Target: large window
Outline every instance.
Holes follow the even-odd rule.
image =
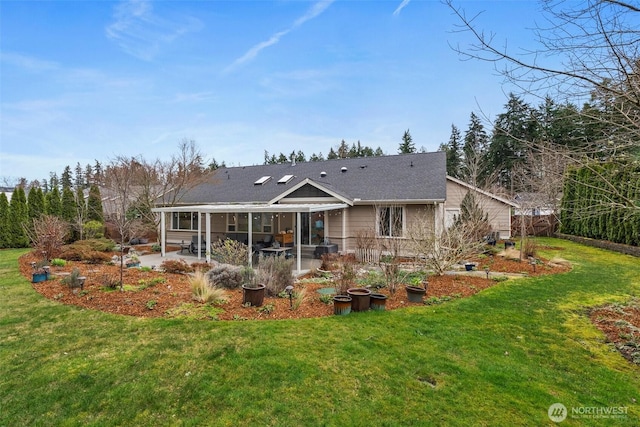
[[[273,213],[252,213],[252,231],[255,233],[271,233],[273,229]],[[240,213],[238,214],[227,214],[227,232],[248,232],[248,213]]]
[[[404,224],[404,207],[393,206],[391,207],[382,207],[378,209],[378,235],[385,237],[402,237]]]
[[[172,216],[172,230],[186,230],[193,231],[198,229],[198,212],[174,212]]]

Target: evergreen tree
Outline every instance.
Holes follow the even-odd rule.
[[[81,188],[81,189],[85,188],[85,182],[84,171],[82,167],[78,161],[75,168],[74,181],[74,188]]]
[[[22,187],[16,187],[12,195],[9,207],[9,223],[10,241],[11,247],[17,248],[28,247],[29,242],[25,232],[24,227],[28,222],[28,210],[26,198],[24,190]]]
[[[45,205],[47,214],[54,216],[61,217],[62,215],[62,206],[61,202],[60,193],[57,186],[52,188],[51,192],[48,192],[45,198]]]
[[[70,166],[67,165],[64,170],[61,176],[60,183],[63,189],[69,187],[67,188],[71,188],[73,184],[72,178],[72,174]]]
[[[348,145],[345,141],[344,139],[343,139],[338,147],[337,154],[338,158],[343,159],[349,157],[349,149]]]
[[[101,200],[101,196],[99,188],[96,184],[90,186],[87,202],[87,218],[89,221],[93,220],[95,221],[104,222],[103,212],[103,208]]]
[[[99,185],[103,184],[104,178],[104,172],[101,163],[97,160],[95,160],[95,164],[93,168],[93,182]]]
[[[50,173],[49,186],[51,190],[54,188],[59,188],[60,182],[58,177],[56,173],[55,172],[51,172],[53,173]]]
[[[494,130],[487,156],[489,170],[498,171],[498,181],[504,187],[516,191],[521,190],[515,187],[513,176],[513,170],[515,166],[525,160],[526,152],[526,144],[536,140],[536,122],[535,115],[530,106],[517,96],[510,94],[508,102],[505,106],[506,111],[498,116],[494,124]]]
[[[331,147],[329,152],[327,156],[327,160],[332,160],[337,159],[339,158],[338,154],[334,151],[333,147]]]
[[[85,177],[84,188],[86,188],[90,186],[93,182],[93,170],[91,165],[87,164],[85,167],[84,176]]]
[[[27,200],[28,204],[28,211],[29,223],[32,224],[34,219],[38,218],[45,213],[45,200],[44,195],[42,191],[39,187],[31,187],[29,191]]]
[[[11,248],[11,240],[9,226],[9,217],[10,213],[9,208],[9,202],[5,193],[3,191],[0,195],[0,249],[5,248]]]
[[[384,154],[383,150],[379,147],[375,150],[374,155],[375,156],[383,156]]]
[[[477,115],[472,112],[470,116],[470,123],[464,137],[463,153],[462,178],[467,182],[477,187],[484,186],[486,178],[490,173],[486,168],[486,155],[489,143],[489,139],[483,125]]]
[[[446,162],[447,174],[456,178],[461,178],[462,158],[462,147],[461,134],[457,127],[452,124],[451,129],[451,135],[447,146],[446,155]]]
[[[402,137],[402,141],[399,146],[398,150],[399,154],[404,154],[415,153],[416,149],[411,136],[409,129],[407,129],[404,133]]]
[[[76,202],[74,194],[70,187],[64,187],[63,189],[61,201],[62,205],[61,215],[60,218],[69,223],[74,223],[76,218]]]

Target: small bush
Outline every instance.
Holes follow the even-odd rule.
[[[103,223],[99,221],[92,220],[87,222],[83,226],[83,231],[85,236],[89,239],[100,239],[104,237],[104,233],[105,227]]]
[[[193,272],[193,268],[185,261],[181,259],[182,260],[166,260],[162,262],[161,266],[162,270],[168,273],[181,274]]]
[[[68,276],[64,277],[61,281],[64,285],[66,285],[71,289],[78,288],[82,288],[84,284],[84,280],[85,279],[81,278],[79,269],[73,268],[72,272]]]
[[[256,283],[265,285],[267,295],[276,296],[288,286],[293,285],[294,279],[292,273],[293,259],[288,259],[283,256],[261,256],[259,260],[258,267],[256,271]]]
[[[209,283],[206,274],[201,270],[197,270],[189,279],[191,287],[193,299],[198,302],[207,303],[222,301],[226,299],[226,294],[224,290],[220,288],[212,286]]]
[[[109,274],[104,274],[98,278],[97,281],[100,285],[106,288],[111,289],[115,289],[120,285],[120,281],[118,276]]]
[[[531,238],[526,238],[522,240],[522,248],[523,256],[526,257],[534,257],[534,259],[537,255],[538,248],[538,244],[536,240]]]
[[[66,266],[66,261],[63,259],[57,258],[55,258],[51,260],[51,266],[59,267],[63,267]]]
[[[153,252],[161,252],[161,245],[156,243],[151,246],[152,253]]]
[[[67,247],[62,250],[62,252],[59,256],[62,260],[71,261],[81,261],[85,256],[85,251],[80,248],[74,247],[75,248]]]
[[[248,249],[247,245],[237,241],[229,239],[225,239],[216,242],[211,245],[211,258],[219,263],[235,265],[248,265]]]
[[[111,261],[111,257],[107,253],[103,252],[95,251],[90,251],[83,254],[83,261],[92,264],[98,264],[107,263]]]
[[[193,262],[195,263],[191,263],[191,267],[192,267],[195,272],[196,270],[196,272],[200,270],[204,272],[205,272],[211,269],[211,265],[209,263],[205,262]]]
[[[244,273],[244,268],[240,266],[228,264],[216,264],[213,268],[206,273],[206,278],[209,283],[215,286],[219,286],[225,289],[235,289],[240,287],[245,280]]]

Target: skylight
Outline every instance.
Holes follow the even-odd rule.
[[[294,177],[294,175],[284,175],[278,182],[278,184],[285,184],[292,180]]]
[[[261,178],[254,182],[254,185],[263,185],[273,177],[270,176],[262,176]]]

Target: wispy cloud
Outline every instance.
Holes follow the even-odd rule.
[[[169,19],[165,19],[154,13],[152,3],[147,0],[127,0],[114,7],[114,22],[107,26],[105,30],[107,37],[119,45],[123,51],[137,58],[148,61],[153,59],[161,51],[162,47],[172,42],[183,34],[200,30],[202,26],[201,20],[191,17],[181,17],[173,16]]]
[[[290,27],[274,34],[268,39],[257,44],[250,48],[244,55],[237,59],[228,67],[224,71],[225,73],[231,71],[239,66],[252,60],[264,49],[278,43],[280,39],[306,22],[318,16],[326,10],[335,0],[320,0],[312,5],[306,12],[306,13],[294,21]]]
[[[402,10],[410,3],[410,0],[403,0],[399,6],[397,7],[393,13],[394,17],[395,16],[399,15]]]
[[[0,52],[0,62],[19,67],[30,72],[44,72],[54,70],[60,68],[57,63],[36,58],[16,53],[8,52]]]

